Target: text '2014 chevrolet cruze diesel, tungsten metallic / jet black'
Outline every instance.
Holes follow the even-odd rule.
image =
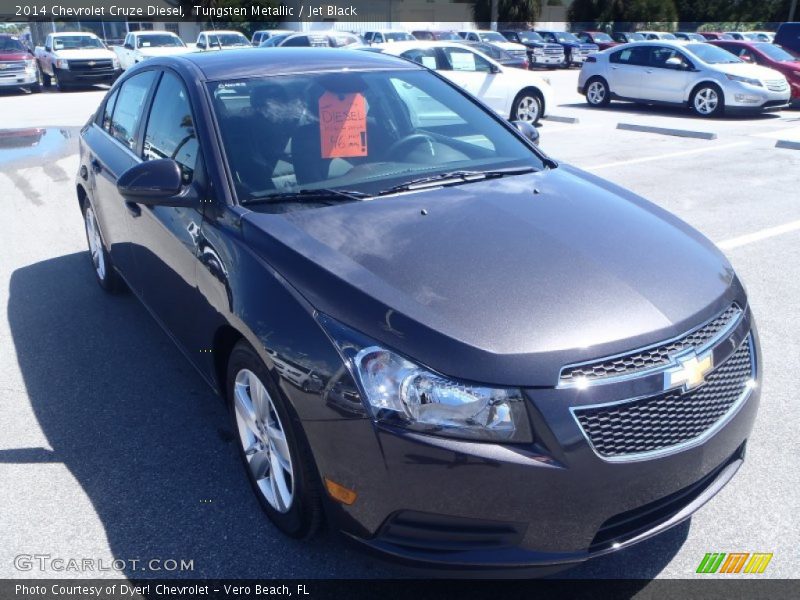
[[[518,128],[434,72],[410,61],[375,53],[322,49],[278,49],[273,52],[246,50],[153,58],[125,72],[81,132],[77,191],[96,277],[107,291],[128,287],[143,302],[207,381],[226,399],[248,477],[268,517],[289,536],[308,537],[325,518],[334,529],[384,555],[429,567],[502,567],[573,564],[636,543],[683,521],[729,481],[742,463],[759,401],[759,344],[745,291],[730,265],[712,243],[674,216],[616,185],[550,159]]]

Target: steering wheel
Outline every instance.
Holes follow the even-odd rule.
[[[386,155],[390,157],[397,153],[402,156],[408,153],[412,147],[425,142],[432,143],[434,142],[433,138],[426,134],[418,133],[414,133],[397,140],[386,150]]]

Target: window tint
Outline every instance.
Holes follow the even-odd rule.
[[[114,110],[111,125],[111,135],[131,149],[135,149],[136,143],[135,135],[142,113],[143,104],[155,75],[155,71],[147,71],[132,77],[122,84]]]
[[[445,56],[448,62],[446,69],[456,71],[481,72],[492,72],[491,64],[485,59],[470,50],[450,47],[447,47],[442,49]]]
[[[169,158],[173,159],[181,166],[185,183],[191,182],[198,151],[198,145],[194,127],[191,109],[185,88],[176,76],[169,72],[165,72],[158,86],[147,125],[143,150],[143,159],[150,160]]]
[[[679,58],[683,64],[688,66],[688,62],[684,56],[675,49],[667,47],[653,47],[651,51],[651,65],[658,68],[670,68],[665,62],[671,58]]]
[[[649,47],[637,47],[627,48],[616,52],[611,55],[610,60],[613,63],[641,66],[647,66],[649,63]]]
[[[285,41],[282,45],[288,47],[303,47],[310,46],[311,44],[308,36],[302,35],[304,36],[295,36],[290,38]]]
[[[112,115],[119,91],[119,89],[117,89],[109,96],[105,103],[101,125],[103,129],[109,132],[111,131],[111,125]]]
[[[419,49],[414,49],[404,52],[401,56],[418,63],[428,68],[433,69],[437,68],[436,48],[421,48]]]

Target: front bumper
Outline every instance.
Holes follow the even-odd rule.
[[[791,98],[791,86],[782,91],[771,91],[763,88],[742,84],[727,86],[724,92],[726,111],[733,113],[740,112],[758,112],[781,109],[789,106]]]
[[[550,55],[546,54],[545,55],[529,54],[529,63],[532,65],[559,65],[563,64],[565,60],[565,56],[561,54]]]
[[[94,71],[89,70],[85,71],[75,71],[67,69],[54,69],[59,82],[69,85],[90,85],[106,83],[113,83],[122,73],[122,69],[117,69],[109,70],[105,69]]]
[[[4,74],[0,75],[0,88],[18,87],[36,84],[37,82],[37,77],[36,72],[20,71],[12,74]]]
[[[571,410],[606,402],[627,385],[626,398],[636,396],[637,380],[582,390],[575,388],[525,390],[536,444],[500,445],[441,438],[376,425],[367,420],[304,423],[321,475],[357,491],[359,500],[349,506],[328,501],[329,518],[346,535],[371,550],[414,565],[444,568],[513,568],[567,565],[622,549],[657,534],[686,519],[712,497],[731,479],[742,463],[746,442],[752,429],[759,402],[759,381],[710,436],[669,454],[623,461],[606,460],[591,447]],[[748,312],[731,336],[739,342],[751,331],[755,366],[760,364],[757,335]]]

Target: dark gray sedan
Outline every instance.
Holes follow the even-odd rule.
[[[565,565],[629,546],[685,520],[728,482],[742,463],[759,402],[759,344],[744,289],[723,254],[702,235],[667,212],[622,188],[545,156],[519,129],[443,78],[420,65],[383,54],[326,49],[254,49],[150,59],[125,72],[81,133],[77,199],[85,221],[92,268],[103,289],[136,294],[228,405],[246,476],[268,516],[288,536],[310,537],[324,519],[351,539],[387,555],[440,567]]]

